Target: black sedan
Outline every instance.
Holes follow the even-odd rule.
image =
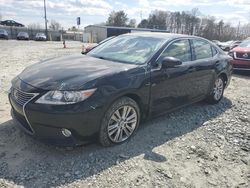
[[[27,133],[46,142],[62,145],[77,145],[85,142],[98,140],[104,147],[125,142],[134,134],[142,119],[152,116],[159,115],[198,101],[205,100],[212,104],[216,104],[222,99],[224,90],[229,83],[232,72],[231,57],[225,54],[221,49],[211,42],[202,38],[191,36],[160,33],[135,33],[118,36],[96,47],[85,56],[75,55],[53,59],[35,64],[27,68],[19,75],[12,80],[12,85],[9,96],[10,103],[12,107],[12,115],[17,124]]]
[[[6,21],[2,21],[1,20],[0,25],[11,26],[20,27],[24,27],[24,25],[13,20],[4,20]]]
[[[8,37],[8,34],[6,30],[2,29],[0,29],[0,39],[6,39],[7,41]]]

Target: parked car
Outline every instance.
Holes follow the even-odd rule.
[[[175,34],[155,33],[135,33],[120,35],[98,46],[85,55],[74,55],[52,59],[30,66],[12,80],[12,85],[9,96],[14,121],[27,133],[46,142],[62,145],[77,145],[89,141],[98,140],[104,146],[109,146],[127,141],[137,129],[141,120],[147,117],[164,114],[173,110],[198,101],[205,100],[212,104],[216,104],[222,99],[224,90],[229,84],[232,72],[231,57],[226,54],[218,47],[208,40],[199,37]]]
[[[4,20],[6,21],[2,21],[1,20],[0,25],[12,26],[19,27],[24,27],[24,25],[13,20]]]
[[[8,39],[8,34],[6,30],[2,29],[0,29],[0,39]]]
[[[46,35],[43,33],[37,33],[35,37],[35,40],[38,41],[46,41],[47,39]]]
[[[19,32],[17,36],[17,40],[29,40],[29,34],[26,32]]]
[[[84,44],[82,45],[82,49],[81,53],[84,54],[86,54],[98,45],[97,43],[87,43],[89,44]]]
[[[230,51],[231,47],[231,45],[232,45],[234,41],[228,41],[226,42],[220,42],[219,47],[224,51],[228,51],[226,52]]]
[[[233,57],[233,65],[234,69],[239,70],[250,70],[250,39],[246,39],[237,47],[232,49],[229,53],[229,55]]]
[[[243,41],[233,41],[230,46],[230,50],[238,46],[239,46],[239,44]]]
[[[100,43],[96,44],[97,43],[92,43],[86,44],[82,46],[82,52],[80,53],[85,54],[89,52],[89,51],[93,49],[97,46],[102,44],[115,37],[116,36],[111,36],[113,37],[109,37],[101,41]]]
[[[212,42],[219,46],[220,46],[220,44],[221,42],[217,40],[212,40]]]

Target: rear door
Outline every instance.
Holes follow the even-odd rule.
[[[196,38],[195,39],[191,39],[192,48],[193,52],[193,66],[195,70],[194,77],[194,86],[193,84],[194,90],[193,89],[195,98],[200,99],[198,98],[203,98],[209,93],[214,82],[215,76],[216,76],[215,69],[216,63],[220,63],[217,57],[218,52],[217,51],[208,41],[202,39]]]

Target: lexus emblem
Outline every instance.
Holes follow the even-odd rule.
[[[248,58],[248,54],[246,53],[244,53],[243,56],[244,58]]]

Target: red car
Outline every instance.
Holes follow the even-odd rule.
[[[246,39],[248,40],[244,40],[238,47],[232,49],[229,53],[229,55],[233,57],[233,65],[234,69],[239,70],[250,70],[250,39]]]

